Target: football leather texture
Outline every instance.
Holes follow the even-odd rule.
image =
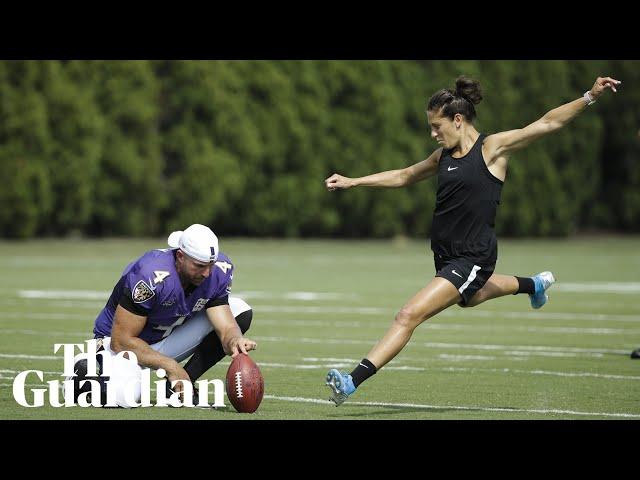
[[[232,361],[228,369],[226,377],[226,388],[227,396],[230,402],[236,410],[241,413],[252,413],[257,410],[263,398],[264,390],[264,380],[259,368],[250,356],[240,352]]]

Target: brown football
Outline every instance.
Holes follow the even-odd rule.
[[[259,368],[250,356],[240,352],[232,361],[227,372],[226,379],[226,392],[230,402],[237,411],[241,413],[252,413],[256,411],[262,400],[264,392],[264,380]]]

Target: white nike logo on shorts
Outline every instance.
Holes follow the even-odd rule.
[[[464,278],[462,276],[458,274],[455,270],[452,270],[452,273],[460,277],[460,278]]]

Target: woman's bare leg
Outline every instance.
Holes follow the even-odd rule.
[[[411,298],[397,314],[391,326],[384,336],[371,350],[366,357],[377,369],[381,368],[397,355],[408,342],[415,328],[424,321],[450,306],[459,302],[461,298],[459,292],[453,284],[444,278],[435,277],[430,283]]]
[[[493,274],[481,289],[471,298],[466,307],[471,307],[476,306],[488,300],[517,293],[519,288],[518,281],[515,276],[511,276],[498,274]]]

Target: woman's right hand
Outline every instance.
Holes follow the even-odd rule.
[[[350,188],[354,186],[352,178],[342,176],[334,173],[334,174],[325,180],[326,187],[330,191],[341,189],[346,189]]]

